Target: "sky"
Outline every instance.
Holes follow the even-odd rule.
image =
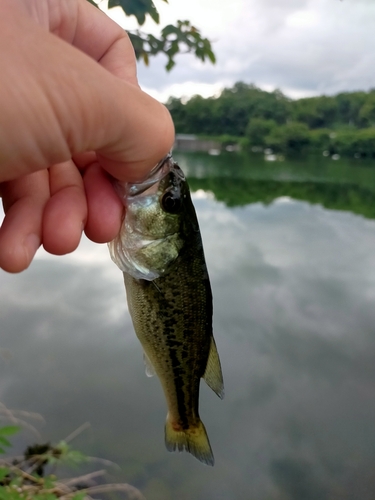
[[[281,89],[287,95],[294,98],[325,94],[330,95],[343,91],[366,90],[375,87],[375,0],[229,0],[169,0],[168,4],[160,0],[154,0],[160,15],[160,26],[150,20],[141,29],[157,34],[160,28],[179,19],[189,19],[212,43],[218,61],[215,65],[201,62],[189,54],[179,55],[175,68],[169,73],[165,72],[166,57],[161,55],[151,60],[149,68],[140,62],[138,72],[140,84],[145,91],[162,101],[166,101],[170,95],[187,98],[197,93],[206,97],[219,94],[221,89],[232,86],[236,81],[251,82],[265,90]],[[126,29],[135,29],[138,25],[130,18],[126,18],[117,7],[109,11],[109,15]]]

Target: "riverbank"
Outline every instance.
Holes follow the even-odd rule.
[[[336,160],[341,157],[359,159],[375,159],[375,127],[363,129],[346,129],[333,131],[328,129],[308,130],[294,126],[294,124],[289,124],[273,130],[272,135],[266,135],[258,144],[249,137],[245,137],[225,135],[214,136],[187,134],[177,134],[174,149],[185,152],[204,151],[218,154],[223,151],[236,152],[241,151],[264,154],[268,160],[272,161],[284,156],[300,156],[305,157],[312,154],[319,154]]]

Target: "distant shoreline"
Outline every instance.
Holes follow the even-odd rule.
[[[204,98],[196,95],[186,102],[176,98],[169,99],[167,106],[173,118],[178,137],[185,137],[185,144],[179,144],[179,149],[188,150],[196,140],[196,150],[218,150],[264,152],[268,150],[270,154],[290,156],[316,153],[332,157],[375,158],[375,89],[368,92],[355,92],[341,93],[334,96],[322,96],[292,100],[287,97],[280,91],[266,92],[251,84],[238,82],[231,88],[225,89],[219,97]]]

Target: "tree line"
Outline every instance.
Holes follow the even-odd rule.
[[[375,191],[352,183],[328,183],[309,181],[283,181],[251,179],[240,179],[229,177],[211,177],[199,178],[189,177],[189,185],[193,191],[200,189],[214,193],[215,199],[224,202],[228,207],[242,206],[260,202],[268,205],[281,196],[288,196],[296,200],[307,201],[311,204],[318,204],[332,210],[345,210],[375,220]]]
[[[289,155],[314,151],[347,156],[364,157],[375,157],[375,88],[369,91],[345,92],[332,96],[320,96],[295,100],[288,98],[279,89],[269,93],[251,84],[238,82],[231,88],[225,88],[218,97],[204,98],[197,95],[186,101],[173,97],[168,100],[167,105],[173,118],[177,133],[184,133],[215,137],[225,143],[239,143],[244,148],[255,151],[260,151],[269,148],[278,153]]]

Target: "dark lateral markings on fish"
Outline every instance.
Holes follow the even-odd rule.
[[[169,154],[151,172],[149,178],[142,182],[117,184],[116,188],[122,198],[125,208],[125,215],[120,232],[109,245],[111,258],[123,272],[129,309],[135,331],[143,347],[147,375],[157,374],[165,395],[168,411],[165,427],[165,444],[169,451],[187,451],[207,465],[214,465],[214,458],[205,427],[199,416],[199,398],[200,378],[204,379],[208,385],[220,398],[224,398],[224,386],[220,361],[212,331],[212,294],[197,217],[186,178]]]

